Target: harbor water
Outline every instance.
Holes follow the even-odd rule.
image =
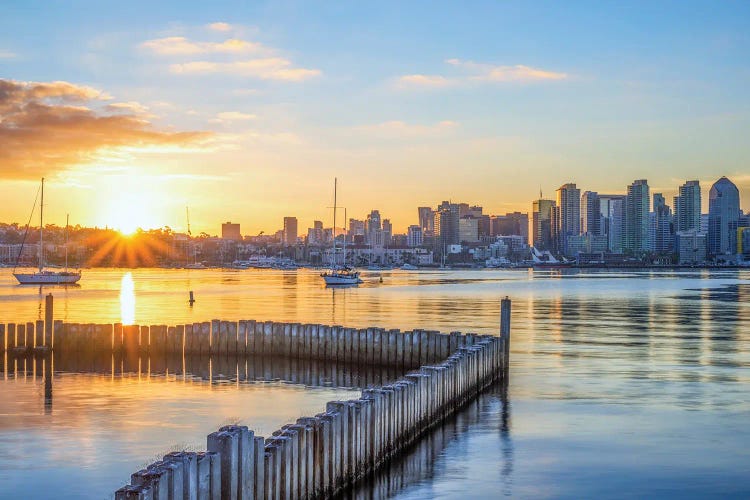
[[[402,498],[496,498],[502,496],[543,498],[624,497],[750,497],[750,306],[750,271],[582,270],[383,271],[363,273],[364,283],[354,288],[326,289],[316,271],[237,270],[85,269],[80,287],[18,287],[7,268],[0,270],[0,322],[25,322],[43,318],[44,295],[55,296],[55,318],[78,323],[177,324],[219,319],[248,319],[408,329],[414,328],[498,334],[500,299],[507,295],[513,300],[510,386],[491,389],[386,470],[351,493]],[[296,376],[295,367],[206,364],[197,368],[186,364],[182,373],[152,373],[146,363],[137,370],[93,369],[56,359],[52,365],[0,359],[0,498],[108,498],[140,466],[171,450],[205,448],[205,435],[228,422],[241,422],[263,435],[298,417],[322,412],[326,401],[354,397],[358,387],[394,374],[363,374],[342,366],[334,377],[330,367],[319,367],[320,377]],[[45,374],[51,369],[52,398],[45,392]],[[194,291],[196,303],[188,305],[189,292]]]

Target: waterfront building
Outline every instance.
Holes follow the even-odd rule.
[[[707,238],[706,234],[694,230],[677,232],[675,236],[675,251],[678,255],[679,264],[684,265],[700,265],[705,264],[707,253]]]
[[[674,197],[674,220],[675,231],[686,231],[693,230],[700,231],[701,205],[701,188],[698,180],[686,181],[678,190],[678,196]]]
[[[671,252],[673,248],[673,218],[670,207],[666,205],[664,196],[660,193],[653,193],[653,212],[650,213],[650,233],[649,238],[650,250],[654,252],[661,253]]]
[[[443,201],[439,206],[435,219],[435,231],[438,236],[439,234],[438,243],[441,249],[449,245],[460,244],[459,232],[460,208],[459,204],[451,203],[447,201]]]
[[[517,235],[522,236],[528,244],[529,218],[527,213],[513,212],[501,216],[497,216],[492,219],[492,236]]]
[[[234,223],[228,221],[228,222],[222,224],[221,231],[222,237],[223,239],[240,240],[242,239],[240,231],[240,224]]]
[[[540,199],[534,201],[532,207],[532,242],[533,246],[540,250],[552,250],[552,216],[555,205],[555,200]],[[497,235],[493,228],[493,234]]]
[[[740,209],[739,192],[736,186],[725,176],[714,183],[709,193],[708,238],[709,253],[714,256],[735,254],[737,247],[737,231],[739,224]]]
[[[467,215],[459,219],[459,243],[475,243],[479,241],[478,223],[478,219],[470,215]]]
[[[649,217],[650,207],[649,187],[646,179],[636,180],[628,186],[625,202],[625,227],[623,243],[623,250],[636,254],[648,251],[650,247],[649,240],[649,231],[650,221]]]
[[[284,217],[283,222],[283,235],[282,242],[284,246],[291,246],[297,244],[298,232],[298,221],[296,217]]]
[[[608,241],[606,236],[602,235],[586,233],[586,234],[574,235],[568,236],[568,241],[569,255],[577,257],[579,254],[602,253],[607,251],[608,245]]]
[[[580,206],[581,208],[581,234],[587,234],[598,235],[602,234],[601,227],[602,217],[601,212],[600,199],[597,192],[587,191],[582,194]]]
[[[557,190],[556,219],[553,229],[558,252],[567,255],[572,255],[569,250],[567,242],[570,236],[576,236],[580,234],[581,211],[580,208],[581,195],[579,190],[574,183],[568,183],[563,185]]]
[[[739,227],[737,234],[737,254],[740,259],[744,261],[750,261],[750,227]]]
[[[410,225],[407,230],[407,246],[412,248],[419,247],[423,245],[423,232],[422,228],[418,225]]]
[[[419,224],[424,234],[428,231],[434,231],[435,225],[435,211],[430,207],[418,207]]]
[[[486,240],[492,236],[492,223],[490,215],[482,214],[478,219],[478,235],[480,240]]]
[[[599,198],[601,213],[601,230],[603,235],[606,235],[608,243],[607,243],[609,252],[616,254],[621,254],[623,250],[624,215],[625,195],[599,194]]]

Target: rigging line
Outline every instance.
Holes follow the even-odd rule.
[[[16,268],[20,259],[23,249],[26,240],[28,235],[30,224],[39,196],[41,189],[41,183],[39,188],[38,188],[33,207],[28,219],[23,239],[18,254],[14,263],[14,267],[13,272],[15,273]]]

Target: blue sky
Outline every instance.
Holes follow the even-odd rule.
[[[127,200],[153,199],[157,188],[173,190],[172,199],[152,204],[141,224],[180,226],[185,204],[190,204],[198,224],[215,233],[219,219],[238,219],[249,231],[275,229],[284,215],[299,215],[301,228],[327,216],[332,178],[338,175],[350,214],[359,217],[377,207],[401,230],[416,220],[416,206],[450,198],[484,205],[490,213],[529,209],[540,188],[551,196],[558,186],[571,180],[584,189],[619,193],[635,178],[648,178],[653,190],[671,195],[685,179],[701,179],[706,199],[710,182],[725,174],[739,184],[745,208],[750,195],[750,98],[750,2],[218,2],[4,2],[0,19],[0,79],[28,82],[66,81],[102,92],[84,105],[102,117],[113,103],[130,103],[127,109],[154,130],[210,133],[208,144],[183,144],[185,151],[160,151],[122,143],[81,145],[74,158],[50,165],[35,157],[33,168],[3,169],[8,196],[18,196],[19,208],[3,217],[21,220],[26,207],[22,202],[38,174],[47,171],[62,194],[76,189],[88,205],[105,203],[100,192],[121,202],[93,215],[81,212],[80,220],[104,225]],[[22,191],[9,185],[30,185]]]

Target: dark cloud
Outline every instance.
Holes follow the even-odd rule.
[[[64,82],[22,82],[0,79],[0,174],[4,178],[36,178],[65,170],[75,165],[87,163],[97,158],[104,149],[157,147],[161,146],[180,147],[197,146],[205,143],[211,134],[207,132],[175,132],[159,130],[143,117],[129,112],[108,113],[100,109],[102,100],[108,99],[107,95],[93,88]]]

